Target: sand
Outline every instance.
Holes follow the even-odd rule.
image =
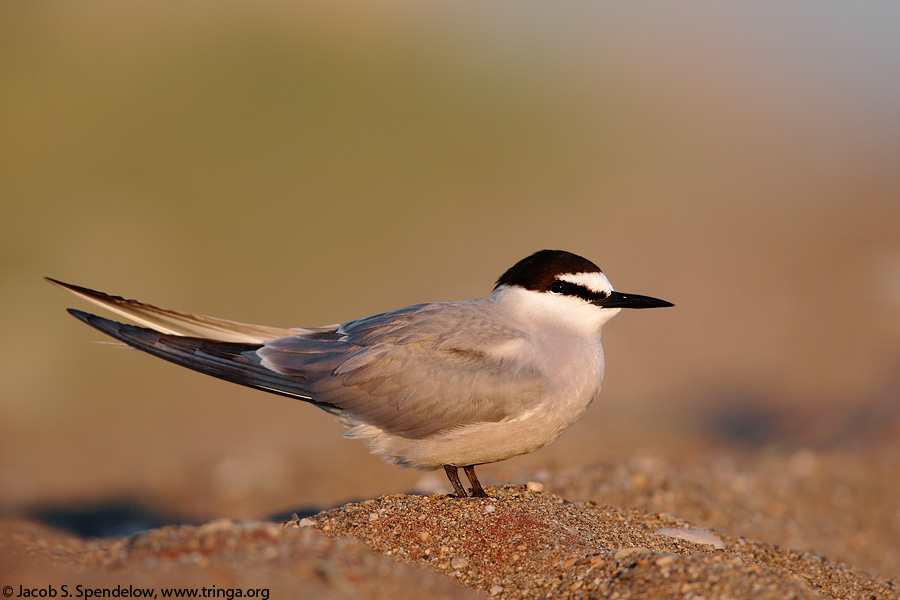
[[[101,593],[150,585],[159,598],[164,587],[193,588],[221,598],[238,590],[246,597],[357,598],[722,598],[900,598],[900,581],[882,575],[897,566],[896,513],[885,509],[896,504],[898,482],[889,453],[860,470],[842,469],[840,457],[806,451],[758,457],[744,465],[735,460],[711,457],[684,469],[658,458],[641,457],[621,464],[600,464],[534,472],[535,480],[526,485],[488,486],[489,499],[461,499],[445,494],[383,496],[284,521],[218,519],[201,525],[170,525],[122,538],[86,539],[20,517],[0,520],[0,581],[17,595],[21,586],[62,594],[62,585],[74,597],[77,584]],[[852,481],[860,484],[853,494],[822,494],[823,490],[848,489]]]

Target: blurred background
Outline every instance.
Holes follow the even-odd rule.
[[[538,248],[569,249],[600,264],[617,289],[671,300],[676,309],[623,313],[603,330],[608,369],[602,397],[564,437],[538,453],[479,469],[486,483],[514,482],[529,470],[652,454],[674,458],[765,449],[900,453],[900,5],[892,3],[590,3],[328,2],[92,2],[5,2],[0,7],[0,296],[3,337],[0,378],[0,510],[9,511],[115,502],[138,503],[181,519],[264,515],[419,489],[451,490],[444,477],[388,466],[342,433],[332,417],[307,405],[214,380],[116,346],[63,312],[85,304],[42,281],[48,276],[173,309],[277,326],[328,325],[410,304],[487,295],[497,275]]]

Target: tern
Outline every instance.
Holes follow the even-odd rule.
[[[337,325],[321,327],[275,328],[173,311],[47,278],[50,282],[139,325],[124,324],[71,308],[68,312],[85,323],[130,346],[179,365],[238,384],[308,402],[338,417],[347,430],[345,436],[361,439],[373,453],[394,464],[427,470],[444,469],[458,497],[469,497],[459,478],[458,467],[465,471],[475,497],[487,496],[473,468],[535,451],[556,439],[579,418],[599,393],[604,372],[604,356],[600,340],[601,327],[622,309],[674,306],[656,298],[614,291],[607,277],[593,262],[564,250],[541,250],[517,262],[499,277],[490,296],[462,301],[418,304]]]

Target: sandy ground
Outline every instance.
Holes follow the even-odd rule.
[[[444,494],[383,496],[284,521],[218,519],[201,525],[169,525],[129,536],[88,540],[26,519],[7,518],[0,522],[1,583],[19,594],[19,586],[74,591],[78,585],[96,589],[123,587],[168,587],[228,590],[267,590],[271,597],[364,598],[465,597],[536,598],[900,598],[897,498],[900,494],[897,454],[871,449],[868,460],[822,452],[767,453],[742,462],[724,454],[682,465],[647,456],[620,463],[535,471],[528,486],[489,487],[490,499],[460,499]]]

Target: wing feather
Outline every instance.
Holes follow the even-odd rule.
[[[260,343],[268,339],[295,334],[297,330],[264,326],[237,322],[229,320],[162,309],[155,306],[131,300],[49,278],[44,278],[49,282],[70,292],[94,304],[149,328],[164,334],[205,338],[220,341],[246,343]]]
[[[235,342],[228,342],[164,334],[151,329],[120,323],[77,310],[68,309],[72,315],[89,325],[133,347],[168,361],[224,380],[269,392],[311,402],[331,412],[339,412],[335,407],[315,401],[307,392],[303,378],[287,376],[262,367],[255,352],[259,345]]]
[[[544,374],[522,357],[512,358],[500,349],[521,341],[526,334],[498,323],[489,298],[459,302],[416,305],[335,326],[319,328],[280,329],[175,312],[61,282],[49,280],[71,292],[150,328],[121,324],[78,311],[69,312],[90,325],[148,353],[207,374],[258,389],[309,401],[342,416],[349,424],[363,423],[381,428],[387,433],[415,439],[422,438],[468,424],[516,419],[539,401],[544,384]]]
[[[491,349],[521,338],[521,332],[495,325],[478,301],[419,305],[345,324],[338,328],[334,340],[312,345],[303,334],[266,342],[258,351],[264,366],[279,372],[304,375],[308,379],[307,388],[315,400],[339,407],[349,419],[379,427],[389,433],[412,438],[421,438],[465,424],[513,419],[524,412],[539,399],[543,383],[540,372],[526,363],[515,364],[492,353]],[[323,349],[339,343],[341,350],[334,352]],[[330,371],[327,375],[320,370],[330,366]]]

